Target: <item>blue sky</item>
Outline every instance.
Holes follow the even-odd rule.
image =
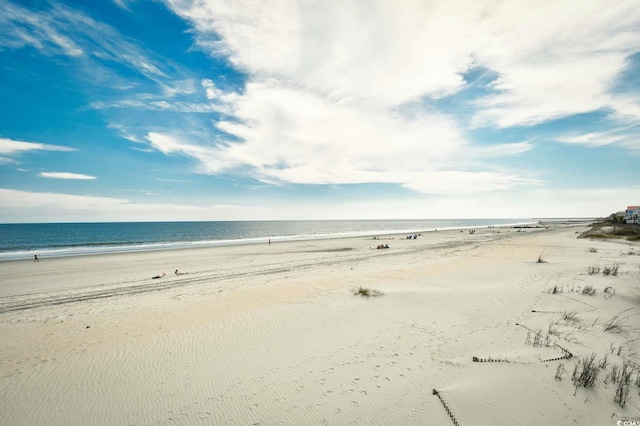
[[[537,1],[306,1],[192,0],[0,1],[0,222],[312,219],[563,217],[602,216],[640,202],[640,1],[541,2]]]

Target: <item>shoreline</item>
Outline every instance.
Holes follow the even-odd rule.
[[[386,255],[385,257],[403,255],[408,251],[449,248],[507,237],[509,233],[548,231],[558,226],[551,225],[520,229],[525,225],[506,225],[502,227],[481,227],[475,229],[476,233],[472,235],[467,231],[472,228],[443,230],[425,233],[416,240],[406,238],[406,232],[383,234],[304,240],[278,241],[269,245],[267,241],[260,243],[161,249],[156,250],[91,254],[79,256],[38,257],[41,261],[34,263],[32,258],[0,261],[0,275],[5,276],[5,284],[0,287],[0,313],[6,310],[2,298],[27,296],[33,293],[48,293],[60,291],[77,292],[94,291],[100,295],[107,289],[120,287],[152,291],[168,282],[175,282],[174,270],[188,272],[189,277],[182,276],[179,281],[184,282],[220,279],[221,274],[216,272],[217,267],[202,263],[199,259],[210,259],[212,265],[224,264],[238,256],[243,259],[254,258],[257,264],[245,267],[248,271],[265,269],[276,271],[280,269],[281,256],[293,254],[289,263],[309,267],[314,262],[324,262],[328,258],[339,257],[346,261],[368,260],[372,256]],[[88,265],[90,269],[88,276],[67,274],[69,270],[83,271]],[[390,249],[376,250],[378,243],[389,243],[395,240]],[[152,281],[152,277],[165,272],[166,279]],[[44,278],[64,276],[64,280]],[[583,226],[574,223],[559,226]],[[238,275],[248,275],[245,270]],[[96,287],[93,282],[100,282]]]
[[[603,424],[640,415],[640,396],[633,386],[624,409],[613,402],[615,385],[603,383],[612,366],[636,360],[640,347],[631,318],[627,332],[603,332],[602,323],[629,308],[640,313],[640,254],[639,243],[576,239],[587,224],[558,224],[543,228],[482,229],[476,232],[438,231],[410,241],[395,233],[384,237],[391,249],[375,250],[376,239],[353,238],[157,252],[133,253],[53,259],[39,264],[1,262],[0,304],[21,309],[0,311],[0,332],[7,343],[0,347],[0,407],[7,422],[16,425],[195,423],[200,424],[337,424],[379,422],[385,424],[452,424],[440,397],[460,424]],[[608,352],[608,363],[593,388],[575,388],[570,377],[576,363],[595,352],[599,362]],[[568,360],[557,347],[528,344],[527,330],[543,330],[552,342],[573,353]],[[588,275],[587,267],[620,264],[619,276]],[[152,281],[160,267],[188,272]],[[352,294],[359,287],[380,291],[382,296],[366,298]],[[562,321],[562,312],[576,312],[576,323]],[[589,284],[598,291],[590,296],[578,291]],[[553,378],[560,363],[566,369],[560,380]],[[615,296],[604,291],[615,287]],[[536,262],[542,252],[544,263]]]
[[[168,250],[181,250],[185,249],[260,244],[270,241],[274,243],[293,241],[310,241],[340,238],[353,238],[382,235],[424,233],[451,230],[482,229],[482,228],[518,226],[533,224],[540,222],[527,220],[522,222],[512,223],[499,223],[488,225],[475,225],[453,226],[438,228],[406,229],[392,230],[394,229],[372,230],[326,234],[265,236],[235,239],[165,242],[119,245],[118,243],[93,245],[89,246],[83,245],[50,249],[36,249],[25,251],[8,252],[0,253],[0,262],[19,260],[32,260],[35,253],[40,258],[50,258],[99,255],[104,254],[146,252]]]

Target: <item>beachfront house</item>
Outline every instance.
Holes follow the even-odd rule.
[[[625,212],[625,222],[628,224],[640,224],[640,206],[628,206],[626,211]]]

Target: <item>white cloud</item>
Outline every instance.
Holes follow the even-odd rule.
[[[94,197],[52,193],[30,192],[4,188],[0,188],[0,193],[4,207],[19,208],[23,209],[32,208],[52,207],[58,209],[67,209],[71,210],[78,209],[102,209],[107,207],[127,204],[128,200],[105,197]]]
[[[168,135],[155,132],[151,132],[145,137],[149,142],[151,147],[167,155],[181,155],[191,157],[197,159],[202,165],[202,172],[209,173],[213,170],[218,171],[222,171],[233,166],[231,163],[224,164],[224,158],[218,153],[217,149],[199,145],[192,143],[183,141],[178,138]]]
[[[15,155],[26,152],[33,151],[74,151],[75,149],[67,147],[61,146],[30,142],[18,141],[5,138],[0,138],[0,154],[9,155]]]
[[[558,117],[615,105],[608,91],[614,80],[627,66],[626,58],[640,50],[640,9],[637,0],[623,0],[612,4],[603,0],[579,3],[518,0],[509,2],[477,1],[411,1],[407,2],[361,1],[303,3],[296,0],[282,0],[264,3],[242,0],[231,2],[208,0],[195,1],[166,0],[176,13],[191,21],[196,30],[199,44],[214,54],[226,54],[234,64],[244,70],[255,80],[267,77],[320,94],[334,100],[353,98],[385,106],[402,104],[425,96],[443,97],[464,87],[463,73],[475,66],[484,66],[500,76],[494,87],[500,92],[479,104],[488,110],[480,113],[477,120],[505,127],[518,124],[533,124]]]
[[[119,7],[129,12],[131,12],[131,11],[128,4],[129,2],[129,0],[113,0],[114,3]]]
[[[577,6],[569,2],[512,1],[385,1],[301,2],[297,0],[280,0],[273,2],[198,0],[165,0],[172,9],[192,24],[199,46],[214,56],[224,55],[249,77],[244,92],[228,94],[225,113],[231,118],[218,121],[215,127],[231,136],[226,143],[205,144],[174,132],[169,141],[155,136],[148,139],[162,152],[195,157],[208,174],[242,169],[263,182],[280,183],[340,184],[372,182],[392,183],[425,193],[507,190],[511,187],[541,183],[517,170],[499,170],[487,161],[492,158],[523,154],[535,146],[530,142],[483,146],[472,143],[455,118],[420,107],[424,98],[444,98],[465,88],[464,74],[475,67],[483,67],[499,77],[490,86],[491,93],[476,101],[473,124],[503,127],[530,125],[574,114],[608,108],[628,115],[634,112],[634,99],[609,93],[614,81],[628,65],[627,57],[640,50],[640,9],[636,0],[611,3],[594,0]],[[209,78],[200,81],[209,100],[220,100],[224,95]]]
[[[30,46],[39,50],[50,50],[71,56],[80,56],[85,52],[70,38],[61,32],[46,15],[39,15],[32,13],[27,9],[14,5],[9,2],[3,2],[0,6],[0,25],[4,28],[3,37],[0,37],[0,45],[16,48],[26,46]]]
[[[625,139],[621,136],[612,136],[606,133],[598,132],[593,132],[576,136],[568,136],[556,138],[557,141],[562,142],[567,144],[582,145],[593,147],[606,146],[614,143],[618,143]]]
[[[622,122],[638,124],[640,121],[640,95],[634,94],[627,94],[625,95],[617,95],[611,101],[611,107],[614,111],[614,118]]]
[[[231,220],[358,219],[378,219],[382,217],[403,219],[451,217],[451,212],[455,211],[458,218],[553,217],[601,217],[622,209],[640,192],[640,186],[626,188],[592,188],[587,190],[559,189],[508,190],[502,192],[465,194],[456,196],[452,194],[408,199],[397,199],[379,196],[368,200],[323,200],[293,204],[284,209],[276,202],[270,204],[264,200],[257,201],[256,197],[232,204],[217,204],[201,206],[164,203],[137,203],[118,198],[83,196],[56,193],[30,192],[0,188],[0,223],[24,222],[95,221]]]
[[[0,43],[11,48],[30,46],[46,54],[79,55],[104,63],[123,64],[157,83],[161,94],[137,93],[126,98],[92,103],[94,108],[115,108],[212,114],[216,126],[209,141],[177,129],[174,123],[153,126],[154,131],[128,131],[122,124],[112,126],[124,137],[135,142],[145,141],[165,155],[181,155],[197,159],[201,173],[221,173],[239,171],[263,182],[309,184],[388,183],[424,193],[494,191],[539,184],[522,170],[509,170],[490,161],[531,151],[535,145],[530,141],[491,145],[474,143],[456,118],[456,110],[445,114],[426,107],[424,100],[446,98],[468,87],[464,74],[479,66],[498,76],[489,88],[491,93],[471,103],[474,126],[527,126],[581,112],[611,110],[622,119],[631,121],[640,119],[640,105],[637,98],[612,92],[613,83],[629,65],[628,58],[640,49],[640,10],[637,0],[610,2],[594,0],[579,4],[568,2],[462,0],[408,1],[360,0],[305,2],[294,0],[258,2],[251,0],[165,0],[172,9],[191,23],[199,45],[213,56],[226,55],[231,63],[246,74],[247,85],[237,92],[225,91],[210,78],[189,79],[136,44],[120,37],[114,29],[59,4],[40,14],[17,6],[4,6],[0,23],[6,23],[12,34],[0,37]],[[569,135],[562,142],[588,145],[624,142],[587,135]],[[125,9],[129,1],[113,0]],[[193,101],[192,96],[201,96],[204,102]]]
[[[0,35],[0,46],[17,49],[29,46],[47,55],[60,55],[84,59],[76,64],[93,82],[97,79],[114,79],[110,83],[124,84],[123,89],[130,88],[131,83],[114,76],[106,67],[111,62],[127,66],[161,85],[169,95],[173,92],[187,90],[180,81],[173,83],[178,87],[173,87],[163,81],[168,75],[162,70],[163,66],[141,47],[121,36],[118,31],[103,23],[95,20],[83,13],[56,2],[49,7],[40,10],[23,7],[3,1],[0,5],[0,25],[4,30]],[[125,2],[117,0],[119,6],[126,8]]]
[[[442,96],[460,89],[464,83],[461,74],[474,62],[467,46],[468,26],[479,12],[472,1],[464,7],[443,2],[439,3],[414,1],[398,8],[398,3],[365,1],[301,3],[294,0],[286,0],[264,3],[241,0],[233,2],[168,0],[169,5],[180,15],[190,20],[196,28],[198,40],[206,49],[229,55],[231,62],[255,77],[272,77],[284,82],[291,82],[336,100],[355,97],[386,105],[396,105],[417,99],[422,95]]]
[[[495,124],[502,128],[517,125],[530,125],[565,116],[607,108],[617,109],[616,95],[609,93],[616,79],[629,65],[626,59],[640,50],[640,14],[637,0],[626,0],[613,4],[603,1],[592,1],[579,3],[557,2],[516,1],[500,3],[488,13],[485,23],[478,35],[482,43],[475,53],[478,62],[500,75],[493,87],[499,92],[482,100],[477,104],[483,109],[476,117],[476,124]]]
[[[352,101],[334,102],[311,92],[281,86],[277,81],[272,80],[268,82],[248,84],[243,95],[230,105],[235,121],[219,121],[216,127],[241,141],[222,143],[214,146],[194,143],[188,139],[155,132],[146,136],[152,146],[165,154],[178,154],[197,158],[204,173],[221,173],[241,168],[257,180],[274,183],[319,184],[394,183],[420,192],[442,193],[443,189],[459,191],[504,189],[515,185],[530,184],[535,182],[512,174],[467,170],[450,170],[450,167],[501,155],[514,155],[532,149],[531,143],[525,142],[482,148],[473,148],[451,119],[445,116],[416,109],[401,113]]]
[[[495,157],[519,155],[534,149],[535,145],[529,141],[525,141],[521,142],[517,142],[506,144],[487,145],[474,148],[470,155],[485,157]]]
[[[212,80],[208,79],[204,79],[201,81],[201,85],[205,88],[206,93],[206,97],[209,99],[215,99],[220,97],[224,94],[221,90],[217,88]]]
[[[502,128],[518,125],[533,125],[570,115],[595,111],[612,105],[612,100],[607,91],[623,67],[624,56],[619,54],[604,55],[598,54],[581,58],[568,58],[563,61],[557,60],[552,63],[538,64],[521,63],[503,68],[502,75],[492,86],[499,93],[477,101],[481,111],[476,114],[475,121],[477,125],[493,123]]]
[[[183,113],[208,113],[227,112],[229,108],[217,103],[206,103],[179,101],[156,100],[144,99],[125,99],[127,98],[108,102],[102,101],[91,102],[91,107],[97,109],[118,108],[125,109],[137,109],[155,111],[169,111]],[[130,131],[125,129],[122,125],[121,136],[133,140],[123,135],[130,135]]]
[[[4,157],[0,157],[0,165],[13,164],[18,164],[18,160],[17,162],[15,159]]]
[[[63,172],[42,172],[39,176],[46,178],[58,179],[77,180],[94,180],[98,178],[88,175],[82,174]]]
[[[143,142],[139,137],[131,133],[124,125],[117,123],[112,122],[108,124],[108,128],[116,130],[120,137],[132,141],[132,142],[141,143]]]
[[[147,135],[147,139],[151,144],[151,146],[163,153],[167,154],[174,153],[179,153],[181,152],[195,156],[205,151],[203,148],[194,145],[184,144],[177,140],[169,136],[153,132],[152,132]]]
[[[190,183],[194,181],[189,180],[177,179],[159,178],[155,178],[154,180],[162,182],[184,183]]]
[[[278,210],[249,205],[221,204],[206,206],[181,205],[162,203],[135,203],[119,198],[84,196],[56,193],[30,192],[4,188],[0,188],[0,197],[3,201],[0,207],[0,222],[6,223],[34,221],[39,222],[48,222],[76,220],[81,221],[113,221],[114,219],[122,221],[139,221],[204,220],[245,220],[258,219],[262,217],[272,217]]]
[[[640,153],[640,123],[635,123],[630,125],[618,127],[614,127],[606,131],[582,133],[574,133],[562,135],[555,138],[557,142],[573,145],[581,145],[587,147],[601,147],[611,145],[615,145],[619,147],[623,147],[629,150],[633,153]]]
[[[535,185],[541,183],[534,179],[526,179],[516,175],[512,175],[501,173],[481,172],[445,171],[441,172],[420,175],[413,179],[406,179],[404,186],[415,191],[433,194],[468,194],[482,192],[497,191],[501,191],[512,188],[519,185]]]

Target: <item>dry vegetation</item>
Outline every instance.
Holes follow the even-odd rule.
[[[609,219],[595,222],[591,224],[590,229],[581,234],[578,238],[616,239],[625,239],[629,241],[640,241],[640,225],[634,224],[615,223]]]

